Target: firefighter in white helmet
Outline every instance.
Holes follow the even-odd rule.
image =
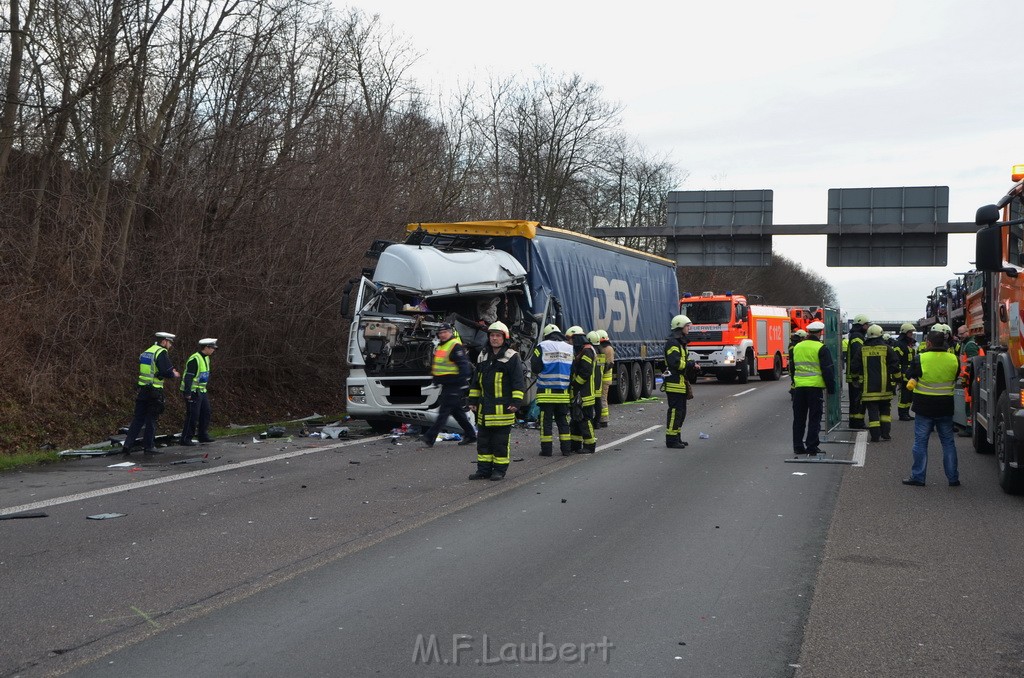
[[[571,451],[575,453],[594,453],[596,449],[596,437],[593,425],[593,411],[596,399],[594,391],[594,372],[597,363],[596,350],[589,342],[582,328],[578,326],[572,326],[566,332],[566,337],[572,341],[574,353],[570,386],[570,431]]]
[[[871,323],[867,314],[859,314],[854,317],[848,337],[845,371],[849,397],[849,427],[853,429],[860,429],[865,428],[865,410],[861,398],[862,381],[859,374],[855,374],[852,367],[860,364],[861,358],[860,352],[865,340],[865,334]]]
[[[468,395],[470,409],[476,412],[477,434],[477,471],[468,478],[472,480],[483,479],[499,481],[505,477],[509,464],[510,435],[516,416],[523,403],[525,387],[523,365],[519,355],[509,344],[510,335],[507,325],[498,320],[487,327],[488,347],[479,354],[474,375]]]
[[[821,341],[821,334],[826,326],[822,321],[814,321],[807,326],[806,337],[792,348],[790,368],[793,382],[791,393],[793,412],[793,449],[796,454],[817,455],[821,453],[819,436],[823,411],[824,392],[835,393],[836,381],[831,354]]]
[[[668,405],[666,421],[666,448],[684,448],[689,444],[681,439],[681,428],[685,420],[688,400],[692,395],[688,381],[692,382],[696,375],[693,363],[688,360],[687,343],[687,334],[691,325],[690,319],[685,315],[680,314],[673,317],[670,323],[671,334],[666,341],[664,357],[667,371],[663,379]]]
[[[569,390],[573,357],[572,345],[566,341],[558,326],[554,324],[547,324],[542,331],[542,341],[537,344],[531,358],[531,371],[536,375],[537,395],[537,402],[540,413],[538,422],[541,449],[540,456],[551,456],[553,451],[553,430],[557,428],[560,452],[564,456],[571,455],[569,414],[570,396]]]
[[[608,334],[606,330],[602,329],[597,331],[600,336],[600,343],[598,347],[598,352],[604,356],[604,369],[602,377],[601,400],[602,404],[599,421],[599,425],[602,429],[607,427],[610,419],[609,396],[609,392],[613,381],[615,357],[615,351]]]
[[[899,383],[899,393],[897,409],[899,421],[911,421],[915,418],[910,414],[913,397],[913,393],[907,386],[909,368],[917,353],[917,344],[915,336],[915,327],[911,322],[906,322],[901,325],[894,349],[900,361],[900,371],[902,376]]]

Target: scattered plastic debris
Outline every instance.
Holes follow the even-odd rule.
[[[435,441],[462,441],[462,436],[458,433],[449,432],[439,433]]]
[[[81,457],[104,456],[109,455],[109,451],[104,450],[84,449],[70,449],[59,452],[57,456],[66,457],[72,457],[70,456]]]
[[[170,461],[171,465],[176,465],[194,463],[206,463],[206,454],[202,457],[197,457],[179,460],[171,462]]]
[[[41,518],[48,517],[48,514],[44,512],[23,512],[21,513],[17,513],[4,515],[0,515],[0,520],[26,519],[33,518]]]
[[[355,460],[351,460],[350,459],[349,464],[359,465],[362,462]]]
[[[101,513],[103,514],[98,514],[87,516],[87,519],[94,520],[103,520],[117,518],[125,516],[127,514],[119,513]]]
[[[706,433],[702,432],[699,433],[699,438],[702,439],[709,439],[710,437],[710,435]]]
[[[266,432],[266,436],[272,438],[277,438],[284,437],[286,431],[284,427],[280,426],[270,426]]]
[[[262,440],[258,438],[254,437],[253,436],[252,443],[258,443],[262,442]]]
[[[792,475],[802,476],[807,475],[806,473],[802,472],[794,472]]]
[[[129,462],[125,462],[109,465],[108,464],[107,468],[129,468],[137,465],[133,462]]]
[[[326,426],[321,429],[321,437],[329,439],[339,439],[343,436],[348,436],[349,432],[349,428],[346,426]]]

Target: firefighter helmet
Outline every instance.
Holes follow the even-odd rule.
[[[823,331],[825,328],[825,324],[820,321],[815,321],[807,325],[807,331],[810,332],[817,333]]]
[[[543,329],[543,336],[546,337],[554,333],[561,333],[560,328],[555,324],[552,323],[547,325]]]
[[[803,339],[807,338],[808,334],[809,333],[805,330],[801,329],[796,329],[798,330],[795,330],[794,334],[801,339]]]
[[[510,335],[508,327],[504,323],[497,321],[488,326],[488,334],[494,332],[498,332],[502,333],[505,339],[509,339]]]
[[[872,324],[866,331],[865,336],[867,339],[878,338],[882,336],[883,330],[881,326],[876,324]]]
[[[670,327],[672,330],[684,328],[687,325],[691,324],[690,319],[685,315],[680,314],[673,317],[670,324]]]
[[[597,331],[600,336],[601,341],[605,341],[609,340],[609,336],[606,330],[602,329],[597,330]]]
[[[870,320],[867,315],[862,313],[855,316],[852,322],[855,325],[860,325],[869,324]]]
[[[599,331],[593,330],[586,335],[588,341],[593,345],[599,344],[601,339]]]
[[[915,331],[916,329],[912,322],[904,322],[900,327],[900,334],[903,334],[909,331]]]
[[[579,326],[573,325],[564,333],[567,338],[575,335],[584,333],[583,329]]]

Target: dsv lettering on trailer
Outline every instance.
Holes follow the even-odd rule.
[[[610,280],[602,276],[595,275],[593,279],[594,296],[593,301],[593,313],[595,326],[599,328],[606,328],[613,333],[624,331],[628,327],[628,332],[635,332],[640,308],[641,284],[638,282],[633,285],[632,295],[627,281],[616,279]]]

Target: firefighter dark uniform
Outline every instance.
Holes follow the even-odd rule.
[[[593,412],[592,424],[595,431],[601,427],[601,413],[607,406],[603,398],[603,380],[605,369],[605,355],[600,346],[601,337],[599,331],[595,330],[587,333],[587,340],[594,350],[596,359],[595,368],[592,375],[593,381],[593,390],[595,397]]]
[[[553,448],[553,428],[557,427],[560,452],[565,456],[571,455],[571,438],[569,418],[570,396],[569,390],[573,359],[573,346],[565,341],[558,327],[552,323],[544,327],[544,339],[535,347],[531,362],[532,373],[537,375],[536,383],[537,391],[536,400],[540,411],[539,420],[541,451],[540,456],[551,456]]]
[[[609,396],[610,388],[612,384],[614,375],[615,351],[608,334],[605,330],[598,330],[600,337],[600,342],[599,351],[604,355],[604,365],[602,378],[601,399],[600,427],[603,428],[607,427],[610,419]]]
[[[793,423],[793,449],[796,454],[806,453],[810,455],[820,454],[820,432],[824,392],[834,393],[836,386],[833,362],[830,352],[820,341],[820,332],[824,330],[824,323],[816,321],[808,325],[809,335],[792,348],[792,362],[790,366],[793,384],[791,395],[794,416]]]
[[[198,439],[202,444],[214,441],[208,431],[211,414],[207,391],[211,368],[211,355],[217,349],[216,338],[206,338],[199,341],[199,350],[191,355],[186,363],[180,386],[185,402],[185,418],[182,432],[179,438],[179,444],[187,446],[194,445],[193,436],[198,432]]]
[[[668,407],[666,418],[666,448],[684,448],[689,444],[681,439],[681,429],[686,417],[688,389],[687,378],[694,379],[694,368],[688,358],[686,333],[691,323],[686,315],[676,315],[671,322],[671,334],[666,341],[664,357],[667,371],[662,380],[667,399]]]
[[[178,372],[173,368],[168,351],[175,339],[175,335],[159,331],[155,336],[155,343],[139,356],[139,374],[137,382],[138,389],[133,417],[126,436],[123,448],[125,456],[130,454],[140,432],[143,433],[144,454],[159,454],[155,441],[157,420],[165,408],[165,397],[164,380],[179,377]]]
[[[565,335],[572,340],[574,351],[570,385],[570,431],[571,451],[575,453],[594,453],[596,449],[596,437],[593,425],[593,411],[596,399],[594,391],[594,372],[597,362],[596,352],[579,326],[572,326]]]
[[[477,428],[477,471],[468,478],[475,479],[501,480],[506,474],[510,459],[509,454],[511,429],[515,421],[515,412],[523,405],[525,382],[522,362],[517,352],[508,346],[509,332],[507,326],[499,320],[488,327],[488,346],[479,354],[474,378],[469,393],[469,405],[476,410]],[[495,348],[490,337],[500,337],[502,343]]]
[[[916,341],[914,337],[914,326],[910,323],[904,323],[900,329],[900,335],[894,348],[899,359],[901,378],[899,382],[899,395],[897,407],[899,421],[913,421],[913,416],[909,413],[913,400],[913,391],[907,386],[909,368],[917,353]]]
[[[441,392],[438,399],[438,410],[437,419],[421,439],[428,447],[432,447],[437,436],[452,416],[463,430],[463,438],[458,445],[467,445],[476,442],[476,434],[462,406],[462,399],[473,369],[465,350],[450,324],[444,323],[437,330],[439,343],[434,353],[431,371],[434,383],[441,385]]]
[[[878,325],[872,325],[867,329],[865,342],[860,348],[860,363],[850,365],[856,376],[860,377],[861,385],[861,397],[866,409],[868,430],[872,442],[891,439],[891,403],[894,393],[894,385],[901,377],[898,357],[892,347],[886,344],[882,336],[882,328]]]
[[[859,374],[855,374],[852,367],[860,364],[861,360],[860,351],[864,343],[867,326],[869,322],[866,315],[861,314],[855,317],[848,338],[848,344],[846,352],[845,378],[848,386],[849,406],[849,427],[855,429],[861,429],[865,427],[865,410],[861,398],[862,383]]]

